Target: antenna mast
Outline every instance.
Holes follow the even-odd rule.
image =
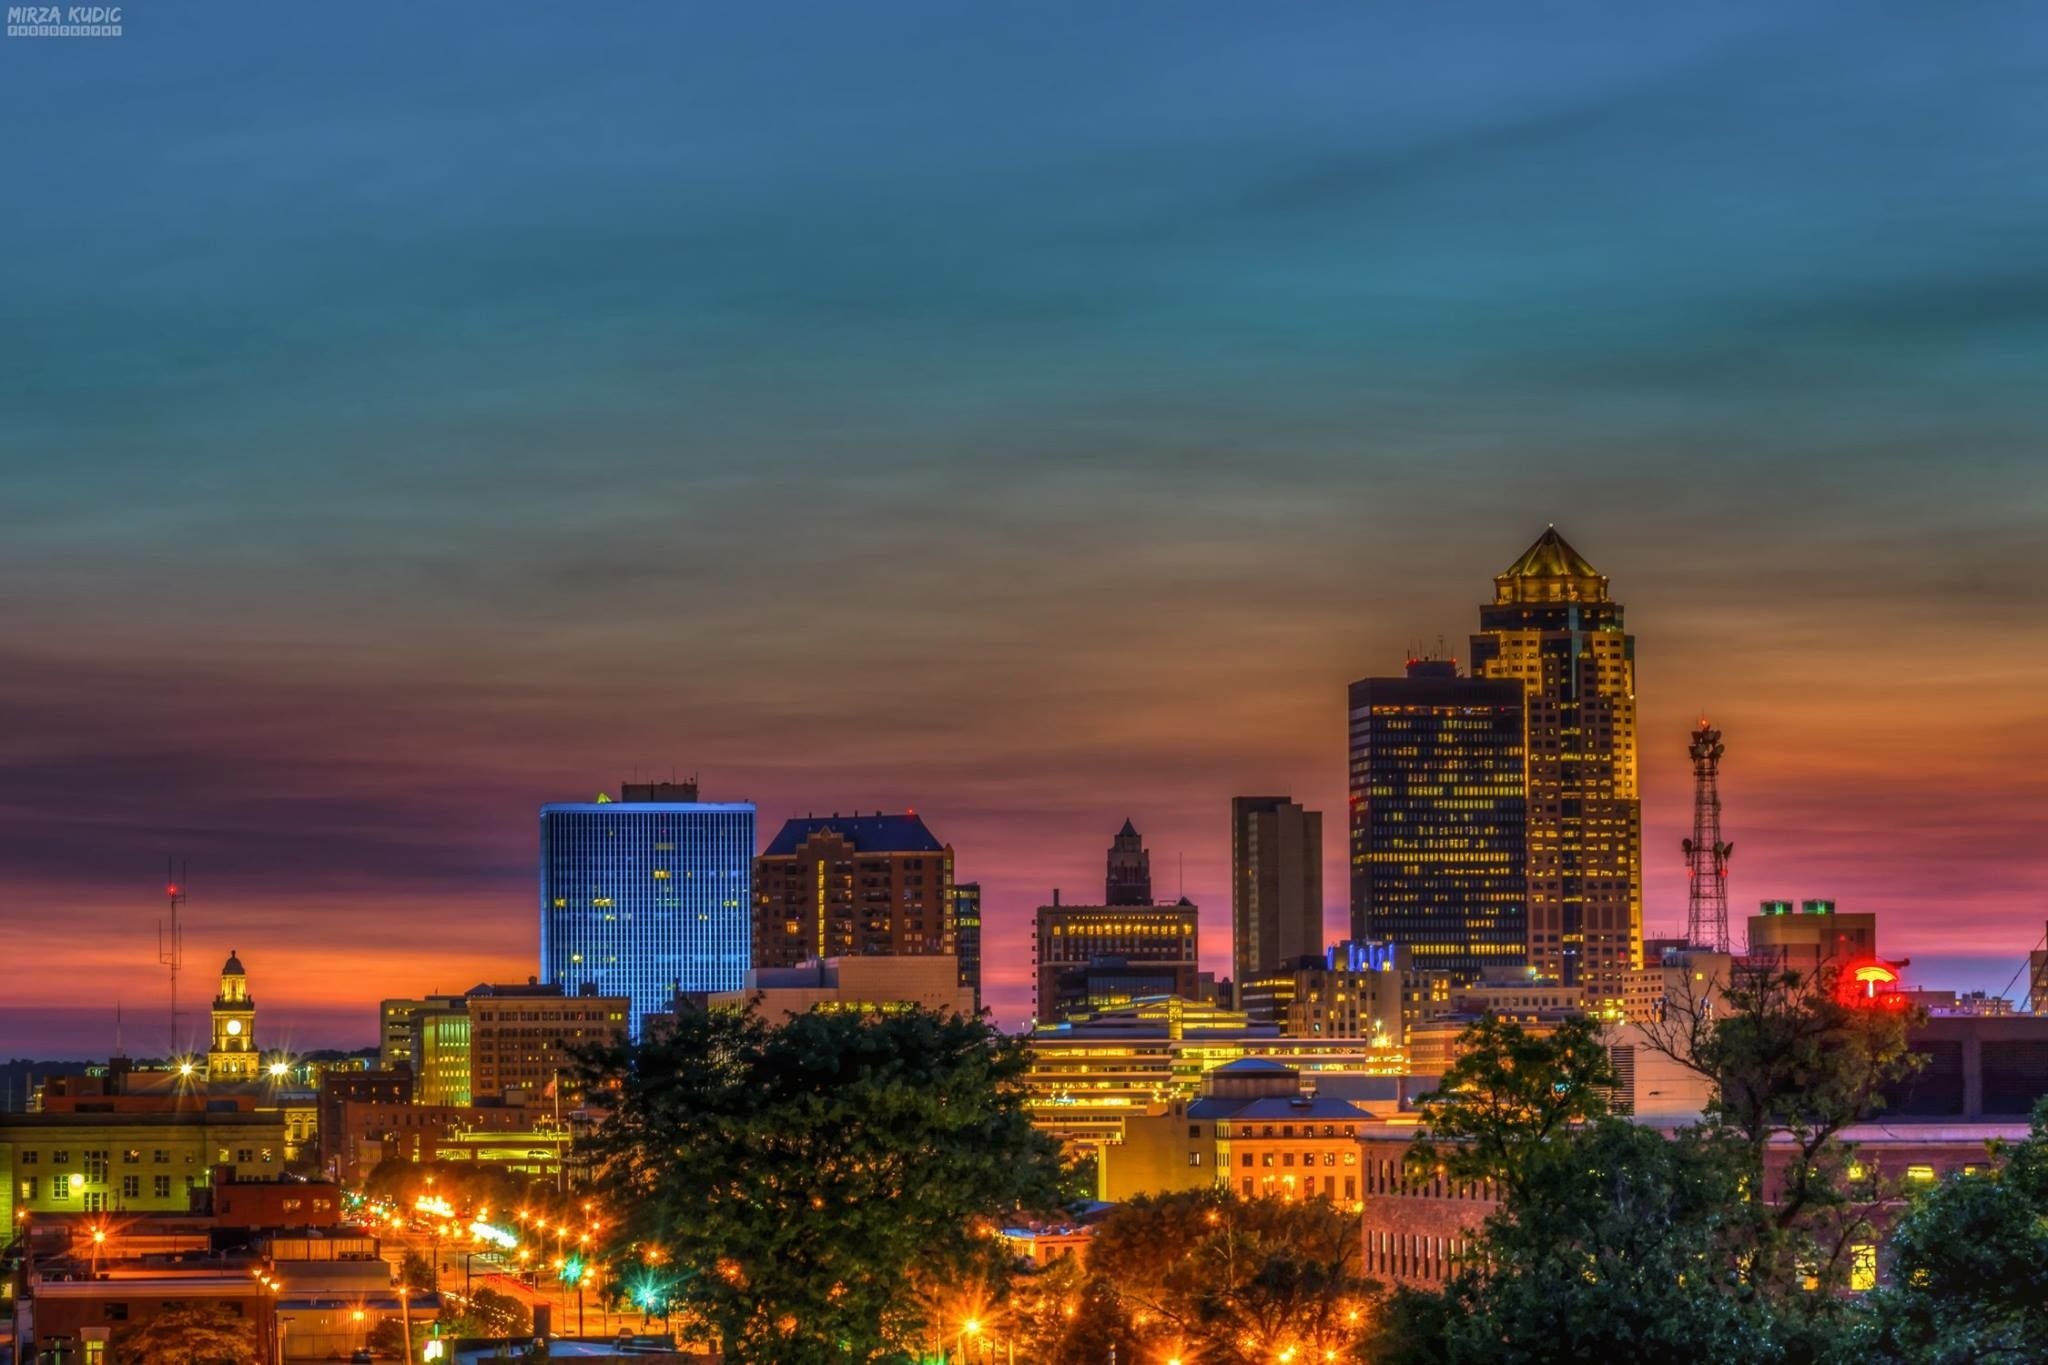
[[[1686,935],[1688,944],[1724,953],[1730,950],[1727,902],[1727,863],[1733,847],[1721,837],[1721,803],[1718,794],[1718,766],[1724,752],[1721,734],[1703,716],[1691,737],[1689,752],[1693,762],[1695,789],[1693,837],[1681,841],[1689,870],[1689,891]]]
[[[180,909],[186,898],[185,883],[186,864],[174,858],[167,858],[165,889],[169,907],[168,925],[160,917],[158,929],[158,963],[168,968],[170,992],[170,1050],[174,1057],[180,1049],[180,1013],[178,1005],[178,978],[183,960],[182,928],[179,917]]]

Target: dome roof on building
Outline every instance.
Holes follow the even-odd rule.
[[[222,969],[222,976],[245,976],[246,972],[235,951],[231,949],[230,953]]]

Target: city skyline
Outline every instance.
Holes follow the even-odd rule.
[[[2048,632],[2034,599],[2048,491],[2048,410],[2029,356],[2047,325],[2038,52],[1938,14],[1756,4],[1678,15],[1563,12],[1548,22],[1200,5],[1017,17],[906,5],[820,13],[795,29],[756,15],[648,14],[629,32],[496,12],[486,24],[416,7],[300,15],[290,40],[234,11],[133,14],[119,40],[10,46],[0,108],[20,128],[63,108],[62,136],[24,139],[10,166],[22,202],[65,205],[63,236],[0,259],[0,451],[11,508],[0,595],[0,958],[34,965],[0,1003],[0,1053],[105,1054],[118,1001],[134,1052],[167,1008],[154,940],[164,856],[189,860],[188,964],[239,952],[263,985],[266,1035],[298,1046],[370,1041],[375,1000],[533,974],[534,814],[635,777],[697,774],[708,799],[755,802],[762,831],[809,812],[917,809],[983,891],[987,1001],[1009,1025],[1028,1007],[1031,909],[1096,896],[1104,845],[1128,816],[1146,836],[1157,894],[1201,906],[1208,967],[1229,963],[1229,798],[1282,791],[1335,823],[1344,809],[1345,685],[1463,640],[1494,576],[1551,521],[1611,579],[1639,644],[1645,932],[1682,926],[1691,796],[1686,737],[1704,711],[1722,731],[1732,917],[1778,896],[1876,912],[1921,984],[2000,989],[2048,917],[2048,735],[2037,719]],[[1333,822],[1324,840],[1325,936],[1341,937],[1348,876]]]
[[[1745,865],[1734,876],[1733,912],[1738,919],[1756,902],[1783,896],[1821,895],[1841,902],[1845,910],[1878,912],[1886,924],[1887,940],[1901,956],[1934,961],[1914,971],[1919,984],[1996,990],[2004,986],[2008,962],[2015,969],[2024,958],[2025,943],[2004,951],[1997,943],[1978,954],[1915,951],[1913,946],[1935,927],[1916,918],[1910,905],[1845,895],[1839,887],[1787,886],[1811,860],[1759,829],[1745,848]],[[1653,937],[1681,931],[1685,912],[1685,865],[1675,837],[1691,811],[1690,762],[1685,750],[1687,731],[1659,746],[1654,735],[1644,734],[1646,782],[1646,934]],[[305,976],[304,957],[347,960],[351,951],[345,942],[338,948],[301,949],[297,965],[289,948],[272,970],[280,979],[267,1012],[278,1045],[295,1048],[360,1045],[374,1033],[375,1000],[356,1001]],[[103,946],[96,959],[105,978],[129,986],[115,1002],[97,1010],[60,1009],[50,1015],[49,1045],[22,1044],[22,1050],[56,1057],[101,1055],[112,1048],[81,1043],[97,1018],[111,1043],[116,1002],[131,1053],[163,1050],[149,1043],[168,1011],[163,971],[150,956],[126,962]],[[991,870],[984,864],[978,878],[1003,890],[990,899],[984,934],[996,946],[995,967],[985,981],[985,1001],[1004,1026],[1019,1027],[1029,1014],[1032,982],[1028,969],[1005,969],[1001,963],[1028,962],[1032,911],[1051,895],[1052,885],[1036,890],[1011,869]],[[1187,882],[1188,896],[1203,908],[1205,967],[1227,976],[1231,960],[1229,833],[1231,796],[1219,792],[1213,801],[1221,807],[1220,828],[1208,834],[1206,853],[1194,860],[1198,881]],[[537,941],[531,948],[443,949],[424,967],[397,966],[395,980],[408,992],[427,994],[466,990],[469,979],[517,979],[533,970],[539,955]],[[1102,834],[1080,833],[1083,850],[1059,849],[1050,865],[1066,877],[1056,885],[1069,900],[1092,895],[1101,875],[1101,845],[1110,831],[1105,821]],[[239,944],[265,942],[260,920],[239,914],[214,920],[207,915],[203,864],[197,912],[189,900],[185,910],[188,942],[199,952],[209,952],[217,923]],[[1347,848],[1325,846],[1324,938],[1333,943],[1350,933],[1348,895],[1331,887],[1349,888]],[[153,878],[138,889],[138,904],[131,916],[137,945],[152,949],[158,885]],[[1333,705],[1330,766],[1339,769],[1336,794],[1320,798],[1329,807],[1343,809],[1343,687],[1339,685]],[[1163,863],[1172,882],[1155,874],[1155,897],[1171,902],[1180,893],[1182,850],[1167,848]],[[530,867],[513,875],[526,882],[526,897],[501,927],[534,936]],[[28,1003],[0,1007],[9,1039],[34,1039],[35,1029],[17,1022],[39,1007]],[[1176,827],[1201,842],[1199,800],[1165,808],[1184,812]],[[819,814],[813,802],[784,816],[764,806],[760,824],[768,828]],[[1731,830],[1740,828],[1742,803],[1751,781],[1728,781]],[[708,801],[727,800],[719,775],[706,779],[693,763]],[[1778,881],[1757,884],[1755,897],[1747,894],[1742,873],[1753,865]],[[924,809],[943,840],[953,844],[948,816]],[[1060,828],[1072,828],[1082,816],[1056,811],[1046,813]],[[831,811],[847,817],[879,807],[850,802]],[[1674,832],[1667,860],[1655,835],[1668,827]],[[293,999],[284,997],[283,980],[303,982]],[[1652,717],[1668,709],[1648,699],[1641,710]],[[972,871],[971,854],[954,845],[962,867]],[[598,787],[609,795],[627,784],[616,780]],[[2016,917],[2015,939],[2025,933],[2026,921]],[[1141,823],[1151,826],[1160,818],[1149,809]],[[379,956],[380,969],[389,975],[391,958]],[[1749,846],[1764,844],[1752,865]],[[195,886],[189,876],[184,888],[189,897]],[[1737,748],[1734,758],[1740,773],[1742,754]],[[187,1028],[195,1027],[188,1004]],[[2024,979],[2011,990],[2024,992]]]

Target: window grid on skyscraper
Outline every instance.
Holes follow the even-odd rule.
[[[755,814],[751,804],[624,802],[550,805],[542,809],[541,950],[543,981],[562,985],[572,995],[589,983],[602,996],[624,996],[632,1001],[630,1028],[637,1037],[644,1015],[670,1009],[675,993],[739,990],[749,965],[751,884]]]

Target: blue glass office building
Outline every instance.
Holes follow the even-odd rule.
[[[750,962],[751,871],[757,814],[752,804],[609,800],[591,803],[551,804],[541,809],[541,980],[561,985],[570,995],[588,983],[601,995],[630,997],[632,1033],[638,1037],[645,1015],[670,1010],[676,991],[739,991]]]

